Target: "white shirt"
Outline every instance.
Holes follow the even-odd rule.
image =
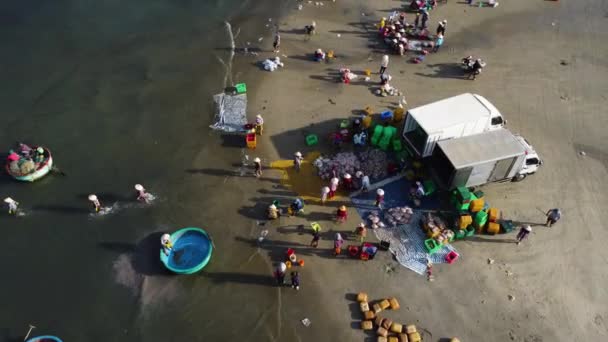
[[[381,66],[386,68],[387,66],[388,68],[389,60],[389,56],[387,55],[385,55],[382,57]]]

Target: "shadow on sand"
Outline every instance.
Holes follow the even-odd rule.
[[[427,64],[426,66],[433,69],[433,73],[423,73],[417,72],[416,75],[427,77],[436,78],[446,78],[461,79],[466,80],[467,76],[464,72],[461,67],[458,63],[439,63],[437,64]]]

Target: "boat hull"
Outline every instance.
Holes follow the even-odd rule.
[[[15,175],[10,172],[9,164],[7,163],[5,168],[7,173],[16,180],[26,182],[33,182],[47,175],[53,168],[53,159],[50,150],[45,148],[45,150],[48,154],[48,159],[45,165],[33,172],[26,175]]]
[[[43,335],[45,336],[39,336],[28,339],[26,342],[51,342],[49,341],[58,342],[63,342],[61,339],[55,336],[47,335]]]
[[[173,248],[167,256],[161,247],[160,256],[161,261],[167,269],[174,273],[181,274],[193,274],[205,267],[211,258],[213,248],[211,240],[206,232],[202,229],[198,228],[188,227],[179,230],[170,235],[173,243]]]

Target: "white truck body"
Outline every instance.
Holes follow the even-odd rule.
[[[517,181],[524,179],[527,175],[535,173],[542,164],[541,160],[535,150],[523,137],[515,135],[506,129],[501,129],[456,139],[444,140],[439,142],[430,159],[432,173],[439,186],[449,190],[459,187],[473,187],[488,183],[508,180]]]
[[[488,100],[477,94],[466,93],[408,110],[405,121],[403,133],[404,140],[417,155],[424,158],[431,155],[437,142],[441,140],[458,138],[481,133],[488,131],[502,128],[505,123],[501,114]]]

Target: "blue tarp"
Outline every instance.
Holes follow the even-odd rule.
[[[390,251],[395,255],[398,262],[402,265],[420,274],[424,274],[428,259],[433,263],[445,263],[445,256],[451,251],[456,251],[451,245],[446,245],[439,251],[430,256],[427,252],[424,243],[426,236],[419,224],[425,211],[438,209],[440,203],[437,195],[431,195],[423,198],[420,207],[415,207],[410,198],[410,189],[413,183],[402,177],[381,186],[385,193],[384,212],[388,208],[410,206],[414,211],[409,224],[392,227],[378,228],[373,231],[379,240],[390,241]],[[365,219],[373,211],[379,211],[375,205],[376,189],[368,192],[355,195],[351,199],[360,216]]]

